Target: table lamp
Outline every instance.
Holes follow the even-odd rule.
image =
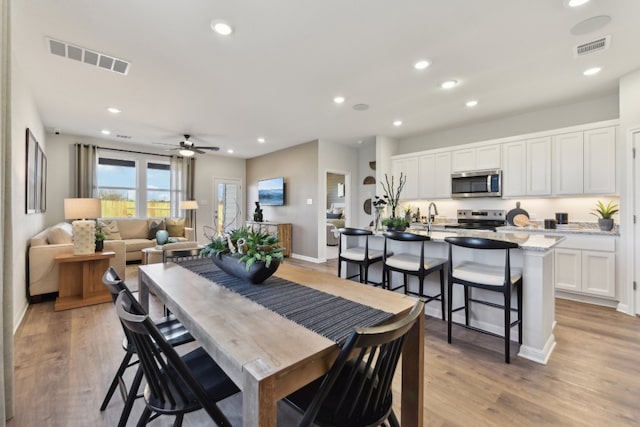
[[[198,204],[196,200],[186,200],[179,202],[179,209],[184,210],[198,210]],[[197,242],[197,232],[196,217],[195,212],[190,212],[189,214],[190,224],[188,225],[193,225],[194,231],[194,238]]]
[[[65,219],[73,219],[72,225],[73,255],[86,255],[95,253],[95,221],[86,218],[97,218],[101,216],[101,200],[92,198],[74,198],[70,199],[64,199],[64,207]]]

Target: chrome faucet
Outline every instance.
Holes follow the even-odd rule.
[[[433,202],[432,202],[428,205],[427,216],[427,229],[429,233],[431,232],[432,228],[432,222],[433,220],[431,212],[431,208],[433,207],[434,211],[434,215],[438,215],[437,205]]]

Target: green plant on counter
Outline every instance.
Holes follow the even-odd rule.
[[[611,201],[605,206],[602,202],[598,200],[595,207],[597,208],[593,209],[592,215],[600,217],[602,219],[612,219],[613,215],[619,212],[619,208],[617,204],[615,204]]]
[[[233,230],[226,236],[211,237],[211,242],[201,250],[200,255],[210,257],[214,256],[219,258],[224,254],[237,258],[239,263],[245,263],[247,272],[251,267],[255,262],[262,261],[268,268],[274,259],[282,260],[284,248],[280,247],[278,238],[272,235],[258,231],[254,231],[251,227],[244,227],[239,229]]]
[[[382,225],[389,227],[408,227],[409,223],[403,218],[397,217],[389,217],[391,218],[386,218],[382,221]]]
[[[411,215],[412,211],[413,208],[411,204],[408,204],[404,209],[405,216],[406,215]]]

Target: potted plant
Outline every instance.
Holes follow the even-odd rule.
[[[105,235],[101,228],[97,227],[95,231],[95,251],[99,252],[103,250],[104,246]]]
[[[593,210],[592,214],[599,217],[598,222],[599,228],[604,231],[610,231],[613,229],[614,221],[612,216],[620,211],[617,204],[615,204],[611,201],[605,206],[602,202],[598,200],[596,204],[596,208]]]
[[[250,227],[243,227],[232,231],[226,236],[211,237],[211,242],[202,249],[201,256],[209,256],[218,267],[227,273],[247,280],[254,284],[261,283],[269,277],[276,271],[283,256],[284,248],[280,247],[278,238],[270,234],[257,231]]]
[[[406,177],[401,172],[397,188],[396,189],[394,179],[393,175],[390,182],[388,176],[389,175],[385,174],[385,182],[382,183],[382,187],[384,192],[384,199],[386,199],[391,209],[391,217],[384,220],[382,225],[386,225],[388,230],[398,231],[402,231],[409,225],[405,218],[396,216],[397,209],[400,198],[401,192],[406,182]]]
[[[409,204],[404,208],[404,217],[405,221],[409,223],[411,222],[412,210],[412,206],[413,205]]]

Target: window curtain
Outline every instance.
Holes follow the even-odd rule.
[[[183,200],[194,200],[195,166],[195,158],[190,157],[170,156],[171,185],[170,192],[171,217],[181,217],[185,212],[179,210],[179,202]],[[187,212],[189,224],[193,224],[193,209]]]
[[[79,198],[92,198],[97,197],[96,184],[97,186],[97,179],[96,175],[97,171],[98,147],[94,145],[79,144],[75,144],[75,149],[74,156],[76,168],[76,172],[74,178],[74,197]]]
[[[10,13],[9,0],[0,0],[0,214],[2,218],[0,222],[0,233],[3,237],[0,247],[0,277],[2,281],[0,296],[0,317],[2,321],[0,345],[0,365],[2,369],[0,376],[0,426],[6,426],[6,420],[13,417],[13,279],[13,236],[12,232],[11,163],[12,150],[11,143],[11,92],[10,59],[11,55],[10,42]]]

